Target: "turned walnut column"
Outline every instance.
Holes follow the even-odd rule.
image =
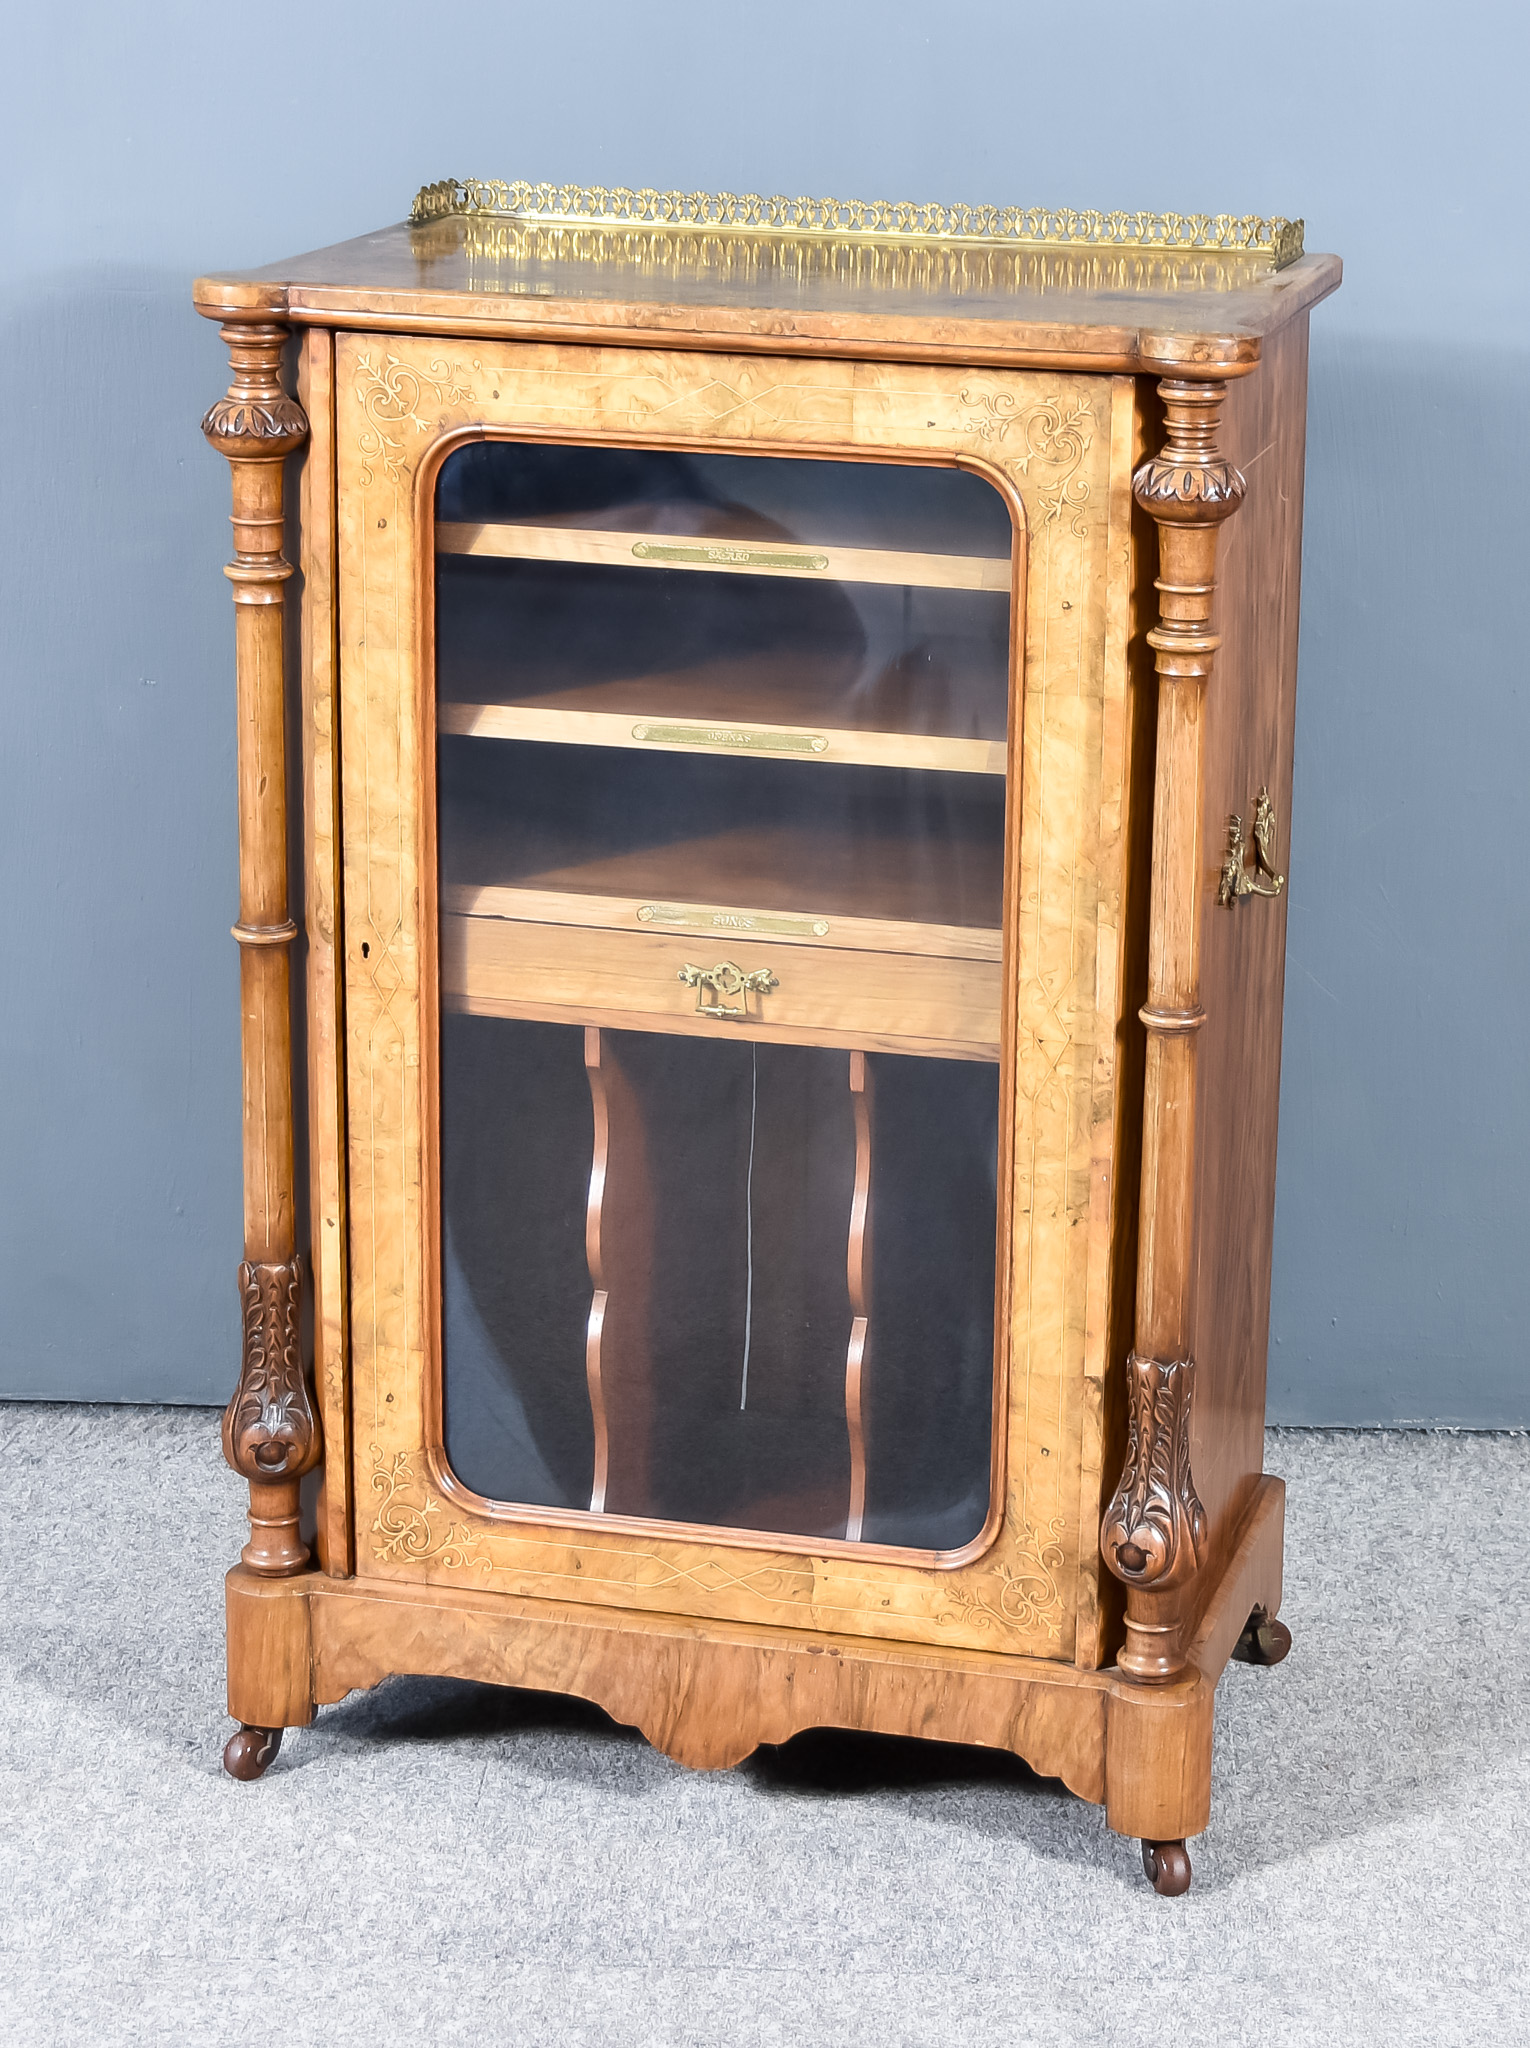
[[[292,569],[282,556],[284,463],[309,432],[303,410],[282,388],[277,374],[288,329],[265,320],[224,324],[233,372],[229,393],[205,415],[203,433],[232,465],[234,559],[224,570],[233,585],[236,625],[240,879],[239,923],[243,1089],[244,1260],[239,1269],[243,1346],[239,1382],[223,1420],[223,1445],[228,1462],[249,1482],[251,1537],[242,1554],[245,1566],[265,1576],[284,1576],[301,1569],[309,1558],[298,1532],[300,1478],[319,1460],[320,1436],[301,1348],[302,1264],[296,1248],[290,953],[296,930],[288,905],[283,598]]]
[[[1242,502],[1245,479],[1217,450],[1217,433],[1225,383],[1167,379],[1158,386],[1166,411],[1164,446],[1134,476],[1135,500],[1156,521],[1159,544],[1159,620],[1147,637],[1157,656],[1158,696],[1147,1003],[1140,1013],[1147,1029],[1141,1200],[1134,1349],[1128,1363],[1128,1449],[1121,1480],[1102,1523],[1101,1546],[1107,1565],[1127,1587],[1127,1642],[1118,1660],[1121,1671],[1142,1683],[1168,1683],[1185,1671],[1179,1624],[1180,1592],[1203,1558],[1207,1526],[1190,1467],[1190,1426],[1195,1374],[1190,1323],[1194,1222],[1197,1035],[1204,1019],[1199,1000],[1199,941],[1202,900],[1202,773],[1204,696],[1219,638],[1210,631],[1219,526]]]

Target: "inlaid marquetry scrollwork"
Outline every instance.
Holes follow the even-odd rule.
[[[379,1502],[370,1526],[373,1554],[380,1563],[428,1564],[492,1574],[499,1567],[513,1572],[525,1540],[510,1531],[478,1532],[459,1519],[442,1520],[444,1503],[415,1476],[411,1452],[400,1449],[389,1458],[373,1443],[371,1489]],[[689,1586],[711,1596],[740,1591],[770,1602],[789,1601],[804,1608],[813,1600],[815,1585],[813,1566],[761,1562],[737,1571],[715,1556],[669,1557],[653,1551],[613,1546],[592,1554],[576,1575],[581,1586],[600,1585],[651,1594],[672,1587]]]
[[[1193,1485],[1190,1449],[1190,1425],[1195,1367],[1190,1359],[1166,1363],[1132,1354],[1128,1363],[1129,1395],[1128,1449],[1121,1479],[1102,1523],[1101,1550],[1111,1571],[1127,1585],[1164,1591],[1188,1578],[1202,1560],[1207,1533],[1205,1511]]]
[[[302,1260],[296,1257],[287,1263],[241,1263],[239,1274],[243,1337],[240,1380],[223,1418],[223,1446],[228,1463],[247,1480],[262,1482],[298,1478],[315,1466],[321,1450],[320,1430],[311,1395],[301,1346]]]
[[[427,387],[443,407],[471,403],[477,394],[465,380],[461,368],[442,358],[431,358],[424,378],[392,352],[364,352],[357,357],[357,390],[370,427],[358,439],[363,462],[359,474],[363,488],[373,484],[378,466],[390,480],[397,481],[409,466],[405,443],[389,432],[389,428],[411,426],[420,434],[430,433],[437,423],[421,415],[420,406]],[[476,357],[472,368],[482,368]]]
[[[427,1488],[418,1488],[408,1451],[399,1451],[387,1462],[379,1446],[370,1446],[373,1466],[371,1489],[380,1501],[371,1525],[374,1555],[381,1563],[402,1560],[437,1563],[449,1568],[492,1570],[494,1561],[482,1538],[458,1521],[436,1524],[442,1505]]]
[[[965,412],[962,428],[990,446],[1005,444],[1002,458],[1017,475],[1029,479],[1033,462],[1059,471],[1051,483],[1042,485],[1035,494],[1042,508],[1042,526],[1050,525],[1069,513],[1072,531],[1081,538],[1087,531],[1083,510],[1089,498],[1089,481],[1078,474],[1094,438],[1085,423],[1093,419],[1093,408],[1087,400],[1067,406],[1055,398],[1020,412],[1015,394],[1004,387],[987,391],[977,386],[963,386],[958,397]],[[1011,427],[1017,429],[1014,444],[1008,440]]]
[[[963,429],[986,442],[1003,440],[1016,415],[1017,399],[1011,390],[981,392],[964,387],[959,394],[962,406],[975,409],[973,416],[962,420]]]
[[[1042,1632],[1053,1640],[1060,1640],[1064,1603],[1060,1582],[1065,1562],[1062,1517],[1055,1517],[1040,1531],[1024,1520],[1016,1526],[1014,1552],[982,1574],[953,1578],[949,1588],[951,1607],[938,1618],[948,1624],[959,1621],[981,1633],[997,1628],[1031,1635]]]
[[[1012,466],[1023,475],[1028,474],[1031,461],[1038,458],[1049,464],[1061,466],[1069,476],[1077,469],[1092,443],[1092,434],[1085,432],[1083,422],[1093,419],[1093,407],[1088,401],[1080,401],[1065,410],[1060,401],[1052,400],[1027,412],[1023,417],[1025,452],[1014,458]]]

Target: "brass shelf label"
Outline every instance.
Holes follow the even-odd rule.
[[[828,554],[719,543],[680,544],[639,541],[632,545],[631,554],[639,560],[719,566],[723,567],[777,569],[818,572],[829,568]]]
[[[642,722],[631,727],[634,740],[663,744],[690,745],[735,750],[823,754],[830,743],[822,734],[741,727]]]
[[[826,937],[831,927],[826,919],[717,909],[695,909],[663,904],[643,904],[635,913],[639,921],[671,925],[687,930],[727,930],[788,937]]]

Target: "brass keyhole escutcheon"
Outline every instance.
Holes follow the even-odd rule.
[[[697,1013],[715,1018],[741,1020],[748,1018],[747,996],[751,992],[763,994],[780,986],[777,978],[769,969],[743,970],[734,962],[724,961],[706,970],[688,963],[678,971],[677,979],[697,989]]]
[[[1267,787],[1261,787],[1255,805],[1251,843],[1241,816],[1232,813],[1227,822],[1227,849],[1222,863],[1218,892],[1218,904],[1229,906],[1239,899],[1252,895],[1277,897],[1284,889],[1285,877],[1275,867],[1274,814]]]

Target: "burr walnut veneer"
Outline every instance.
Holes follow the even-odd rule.
[[[229,1770],[253,1778],[316,1707],[395,1673],[444,1674],[582,1694],[689,1766],[716,1767],[825,1723],[1006,1747],[1104,1809],[1166,1894],[1189,1884],[1185,1840],[1207,1824],[1214,1687],[1229,1655],[1279,1661],[1283,1487],[1261,1470],[1300,555],[1308,309],[1339,282],[1337,259],[1301,255],[1299,224],[953,211],[447,184],[421,193],[412,222],[282,266],[199,281],[198,309],[223,323],[234,379],[203,425],[233,469],[238,688],[245,1165],[244,1354],[224,1449],[250,1486],[251,1540],[228,1579]],[[286,864],[303,847],[300,918]]]

